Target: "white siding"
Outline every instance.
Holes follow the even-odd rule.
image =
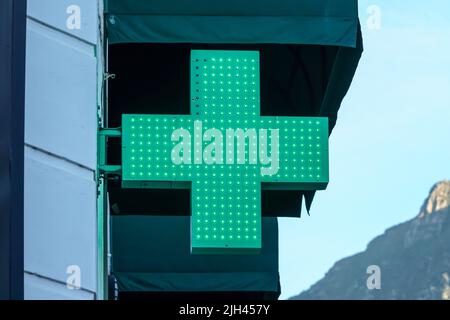
[[[97,222],[95,173],[96,163],[97,98],[97,74],[98,62],[95,52],[101,52],[98,43],[99,26],[98,17],[98,5],[96,0],[28,0],[26,82],[25,139],[25,299],[91,299],[95,297],[97,285]],[[78,265],[81,269],[81,290],[68,290],[64,284],[68,276],[66,270],[69,265]],[[81,30],[66,29],[67,10],[68,5],[78,5],[81,9]]]
[[[94,55],[94,47],[83,43],[69,36],[50,30],[36,22],[29,20],[27,35],[28,53],[27,57],[26,124],[25,139],[26,143],[56,154],[94,170],[96,165],[96,151],[94,142],[96,126],[96,59]]]
[[[66,285],[38,276],[25,273],[25,286],[24,290],[26,299],[31,300],[90,300],[94,299],[94,294],[83,290],[73,290],[67,289]]]
[[[27,9],[29,18],[37,20],[47,25],[60,31],[68,33],[94,45],[97,45],[98,25],[98,5],[97,0],[28,0]],[[72,5],[78,5],[81,10],[81,28],[79,29],[69,30],[66,25],[68,15],[66,12],[67,8]]]

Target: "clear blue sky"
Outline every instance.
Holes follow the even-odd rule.
[[[330,182],[327,190],[317,193],[310,217],[305,214],[301,219],[280,218],[280,270],[283,300],[308,288],[323,276],[336,261],[365,249],[368,242],[389,227],[414,217],[433,184],[442,179],[450,179],[450,0],[376,0],[372,1],[360,0],[359,7],[365,50],[352,86],[341,107],[337,125],[330,140]],[[367,8],[371,5],[377,5],[381,10],[381,30],[371,30],[367,28]]]

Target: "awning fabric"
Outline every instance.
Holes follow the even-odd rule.
[[[273,114],[284,115],[282,109],[288,109],[289,115],[302,116],[319,116],[328,117],[330,132],[334,128],[341,103],[351,84],[363,50],[362,38],[358,17],[357,0],[222,0],[108,0],[106,8],[107,35],[109,44],[147,44],[201,46],[206,50],[207,46],[222,45],[221,49],[233,49],[237,46],[254,46],[250,50],[261,50],[261,59],[268,55],[271,60],[275,54],[278,62],[268,65],[275,70],[270,76],[270,88],[265,88],[265,94],[277,98],[277,106],[272,107]],[[314,196],[312,191],[299,191],[298,196],[305,199],[306,209],[310,209]],[[301,210],[295,202],[287,204],[294,209],[283,215],[298,216]],[[135,107],[127,96],[125,105],[129,108]],[[126,69],[132,65],[132,61],[127,60]],[[269,50],[264,50],[268,46],[279,46]],[[144,72],[145,84],[150,80]],[[121,86],[120,81],[116,79],[114,85]],[[151,101],[155,102],[155,94],[152,92]],[[174,81],[181,79],[177,73]],[[166,106],[170,101],[161,101]],[[175,59],[184,59],[183,55]],[[139,66],[137,70],[141,70],[143,66]]]
[[[106,0],[107,37],[109,45],[110,72],[118,75],[111,83],[109,92],[110,127],[120,126],[120,114],[125,113],[166,113],[170,111],[152,109],[161,106],[176,114],[190,101],[187,82],[190,49],[211,49],[215,46],[226,50],[247,49],[260,51],[262,71],[262,107],[267,115],[323,116],[329,118],[330,133],[336,123],[338,111],[352,81],[363,49],[361,32],[357,12],[357,0],[113,0]],[[112,218],[112,270],[118,282],[120,292],[238,292],[262,292],[277,297],[279,293],[278,262],[278,230],[276,218],[268,218],[267,214],[274,216],[298,216],[301,212],[301,199],[304,198],[308,211],[314,198],[314,192],[299,190],[297,195],[283,200],[283,207],[279,206],[280,198],[275,195],[266,195],[267,203],[275,203],[276,215],[269,211],[263,219],[263,248],[261,254],[252,256],[190,255],[189,210],[184,211],[185,216],[133,215],[117,197],[111,200],[124,210]]]
[[[276,218],[264,218],[262,224],[263,242],[261,254],[255,255],[190,255],[190,216],[141,216],[131,215],[129,216],[112,216],[113,273],[117,279],[120,292],[212,292],[216,291],[225,292],[266,292],[277,296],[279,292],[278,259],[278,228]]]
[[[112,127],[119,126],[121,113],[160,112],[155,106],[180,106],[189,101],[188,73],[189,53],[192,48],[211,49],[216,46],[226,50],[247,49],[260,51],[262,64],[262,105],[267,115],[323,116],[329,118],[330,133],[335,125],[339,108],[350,86],[363,50],[362,39],[357,12],[357,0],[117,0],[107,0],[106,12],[107,36],[110,47],[110,72],[119,75],[111,84],[109,106],[111,111],[110,123]],[[259,256],[204,256],[190,255],[189,216],[136,216],[121,212],[121,216],[112,216],[113,229],[112,233],[113,269],[121,292],[184,292],[238,291],[245,292],[279,292],[278,267],[278,235],[276,218],[263,217],[263,250]],[[284,209],[280,209],[280,198],[267,195],[267,203],[276,203],[270,211],[280,211],[270,215],[297,216],[301,215],[301,198],[305,199],[306,206],[309,211],[315,192],[298,191],[298,195],[287,201],[283,200]]]
[[[300,44],[328,45],[350,47],[356,47],[357,41],[358,19],[357,0],[203,0],[108,0],[106,7],[106,18],[109,44],[122,43],[245,43]]]

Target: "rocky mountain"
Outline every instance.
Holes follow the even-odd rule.
[[[450,299],[450,181],[443,181],[434,185],[420,210],[419,214],[411,220],[386,230],[384,234],[376,238],[369,243],[365,251],[339,261],[328,271],[324,277],[310,288],[292,299],[298,300],[309,299]],[[368,289],[368,277],[372,288],[378,279],[373,278],[374,274],[380,275],[379,279],[380,289]],[[368,269],[369,266],[378,266],[380,270]]]

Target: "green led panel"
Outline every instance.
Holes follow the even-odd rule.
[[[193,50],[191,56],[191,115],[123,115],[122,124],[122,181],[123,187],[168,188],[191,188],[192,221],[191,226],[191,247],[193,253],[246,253],[257,252],[261,247],[261,187],[285,189],[324,189],[328,182],[328,118],[278,117],[261,117],[259,95],[259,53],[251,51],[209,51]]]

